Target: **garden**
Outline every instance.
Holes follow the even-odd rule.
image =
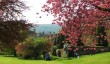
[[[51,33],[45,34],[44,31],[42,33],[36,32],[37,30],[32,28],[37,27],[38,27],[38,25],[30,23],[29,22],[23,15],[23,11],[30,8],[26,5],[26,3],[21,0],[0,0],[0,64],[50,64],[89,64],[99,64],[97,63],[104,64],[109,64],[110,62],[110,14],[110,1],[108,0],[47,0],[47,2],[40,8],[42,8],[41,12],[47,14],[47,17],[50,13],[54,18],[52,24],[57,24],[61,27],[58,32],[59,33]],[[36,16],[39,16],[39,20],[41,17],[39,12],[38,14],[36,10]]]

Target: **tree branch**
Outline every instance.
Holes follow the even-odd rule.
[[[94,8],[96,8],[103,11],[108,12],[110,12],[110,9],[108,8],[103,8],[96,5],[92,5],[96,7]]]

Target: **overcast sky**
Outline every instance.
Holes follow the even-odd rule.
[[[41,13],[41,8],[43,5],[44,4],[45,4],[47,0],[22,0],[25,1],[26,5],[30,7],[30,10],[27,10],[22,13],[26,16],[26,17],[31,23],[40,24],[48,24],[52,23],[53,17],[52,15],[47,16],[46,13],[42,12]],[[39,12],[40,13],[38,17],[37,14],[35,13]],[[39,17],[40,15],[41,17],[40,19]]]

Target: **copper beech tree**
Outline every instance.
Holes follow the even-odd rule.
[[[27,7],[22,1],[18,0],[0,0],[0,47],[3,47],[1,48],[5,47],[5,48],[7,47],[11,48],[9,47],[13,48],[20,42],[24,40],[26,37],[27,31],[28,33],[29,27],[32,26],[25,21],[26,20],[21,20],[20,17],[22,17],[22,11],[26,9]]]
[[[62,31],[61,29],[60,34],[62,34],[66,36],[67,38],[65,39],[75,46],[77,45],[78,40],[79,40],[85,44],[85,45],[94,46],[97,44],[97,39],[101,37],[102,37],[107,41],[109,37],[108,31],[110,28],[110,0],[48,0],[46,4],[44,4],[43,9],[44,12],[47,12],[52,14],[55,18],[53,21],[53,22],[57,22],[58,24],[62,26]],[[106,35],[102,34],[102,33],[101,31],[99,36],[98,34],[97,36],[98,28],[102,27],[103,25],[106,30],[102,31],[107,34]],[[90,42],[91,40],[92,44]],[[101,41],[100,42],[101,44]]]

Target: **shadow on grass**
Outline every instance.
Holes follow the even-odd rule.
[[[63,57],[51,56],[51,60],[48,61],[61,61],[68,60],[72,60],[73,58],[74,57],[65,58]],[[4,57],[8,57],[17,58],[21,60],[44,60],[47,61],[41,57],[37,59],[33,58],[27,59],[16,56],[16,57],[13,55],[1,55]]]
[[[66,58],[62,57],[52,56],[52,60],[62,61],[67,60],[72,60],[73,58],[74,57],[70,57],[68,58],[69,57]]]
[[[16,57],[18,56],[10,55],[2,55],[5,57]]]

